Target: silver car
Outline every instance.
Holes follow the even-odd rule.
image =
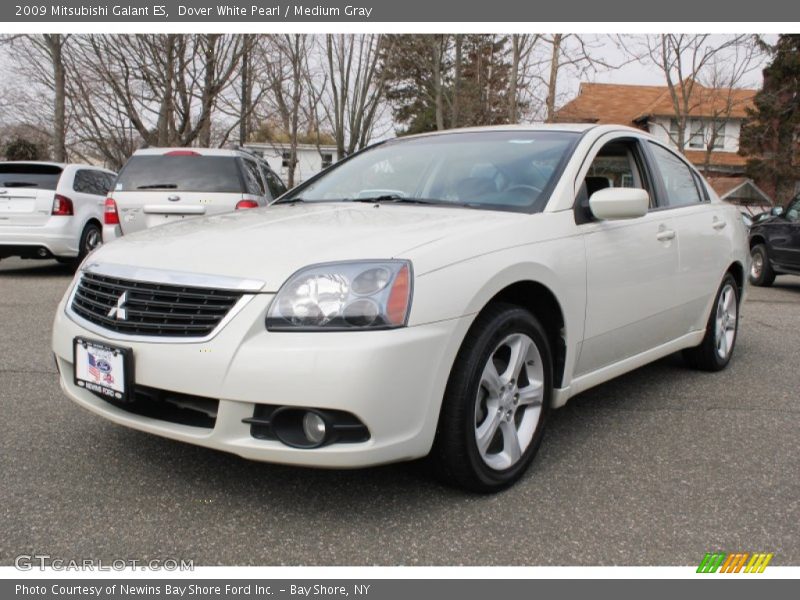
[[[184,148],[151,148],[137,151],[125,164],[113,189],[106,200],[103,235],[105,241],[148,228],[193,217],[206,216],[237,210],[266,206],[268,202],[285,192],[286,188],[280,179],[269,167],[266,162],[245,151],[228,149]]]

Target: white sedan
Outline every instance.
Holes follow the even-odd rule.
[[[381,143],[348,158],[264,208],[161,226],[105,245],[87,258],[58,309],[52,341],[64,392],[80,405],[119,424],[173,439],[231,452],[250,459],[318,467],[353,468],[429,456],[447,480],[472,490],[493,491],[509,485],[522,475],[537,451],[549,412],[584,390],[679,350],[693,367],[719,371],[731,360],[748,266],[747,233],[737,210],[722,203],[696,170],[678,154],[641,131],[616,126],[560,125],[468,129],[402,138]]]

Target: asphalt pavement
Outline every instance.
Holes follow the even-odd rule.
[[[774,552],[773,565],[800,565],[800,277],[779,277],[772,289],[752,288],[743,310],[735,355],[727,370],[714,374],[691,371],[675,355],[582,394],[552,415],[539,455],[523,480],[506,492],[491,496],[472,495],[439,485],[418,462],[356,471],[326,471],[263,464],[126,429],[83,410],[61,394],[49,345],[52,315],[72,275],[56,263],[6,259],[0,267],[0,565],[11,565],[17,555],[40,553],[64,559],[191,559],[198,565],[697,565],[707,551]]]

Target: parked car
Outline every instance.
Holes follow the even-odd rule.
[[[79,264],[88,253],[100,244],[105,195],[112,185],[116,176],[114,172],[90,165],[29,161],[0,162],[0,258],[15,256],[33,259],[55,259],[63,263]]]
[[[778,274],[791,274],[800,275],[800,193],[788,205],[785,210],[782,206],[773,208],[768,218],[755,222],[750,231],[751,266],[749,279],[756,286],[771,286]]]
[[[107,241],[154,226],[192,217],[213,215],[236,210],[262,207],[285,192],[287,188],[265,161],[244,150],[192,148],[151,148],[136,151],[122,168],[113,190],[106,199],[103,238]]]
[[[351,468],[430,456],[444,478],[472,490],[493,491],[517,481],[534,458],[550,411],[581,391],[679,350],[691,366],[713,371],[724,369],[733,354],[748,263],[747,233],[737,209],[723,203],[686,159],[642,131],[619,126],[559,125],[467,129],[408,137],[380,143],[340,162],[295,189],[267,208],[178,223],[164,236],[155,228],[104,246],[90,256],[68,290],[55,316],[53,344],[64,392],[81,406],[127,427],[260,460],[321,467]]]

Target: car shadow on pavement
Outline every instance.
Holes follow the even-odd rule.
[[[350,470],[332,470],[265,463],[247,460],[234,455],[115,427],[104,440],[108,454],[118,456],[136,448],[135,470],[141,469],[141,477],[153,481],[166,481],[181,496],[191,489],[197,503],[231,503],[257,512],[262,510],[299,511],[315,513],[320,517],[332,517],[345,505],[354,515],[363,511],[363,519],[373,514],[375,504],[383,502],[394,505],[401,502],[429,510],[447,499],[467,501],[484,498],[489,502],[493,495],[480,496],[445,485],[437,480],[429,461],[424,459],[384,466]],[[664,359],[579,395],[564,408],[552,413],[541,451],[531,468],[520,482],[502,494],[525,494],[525,485],[539,486],[542,478],[557,477],[557,463],[560,457],[568,455],[575,444],[579,446],[594,434],[583,425],[599,410],[609,411],[639,408],[638,389],[651,384],[654,377],[663,378],[692,372],[684,367],[679,355]]]
[[[55,261],[17,261],[7,264],[4,260],[0,262],[0,277],[55,277],[72,276],[75,270],[72,266],[61,264]]]

